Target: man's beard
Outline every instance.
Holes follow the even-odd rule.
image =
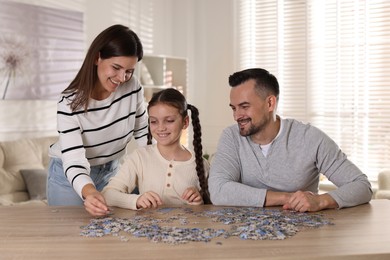
[[[250,123],[249,129],[241,128],[239,124],[240,135],[243,136],[250,136],[255,134],[259,132],[263,129],[265,124],[263,124],[256,126],[253,124],[252,123],[251,119],[248,120],[250,120],[249,124]]]

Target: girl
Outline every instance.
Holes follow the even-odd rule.
[[[204,203],[210,203],[207,180],[209,165],[202,156],[201,131],[197,108],[187,103],[184,96],[177,90],[170,88],[154,94],[148,105],[149,123],[148,146],[138,148],[126,158],[117,175],[111,178],[108,184],[102,192],[109,206],[115,206],[130,209],[155,208],[162,205],[180,205],[187,204],[198,205]],[[194,135],[193,142],[194,154],[180,143],[182,132],[189,124],[188,110],[190,109]],[[140,194],[130,194],[137,185]],[[151,142],[152,136],[157,143]]]
[[[87,211],[94,216],[100,216],[108,214],[108,209],[104,199],[100,192],[108,182],[109,178],[116,174],[119,159],[125,152],[126,146],[134,135],[139,145],[147,145],[148,122],[143,89],[133,74],[136,64],[143,58],[143,50],[142,45],[137,35],[127,27],[120,25],[113,25],[99,34],[92,43],[81,68],[75,78],[63,92],[58,103],[57,119],[58,123],[59,141],[49,148],[50,158],[47,193],[49,205],[84,205]]]

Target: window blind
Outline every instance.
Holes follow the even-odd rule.
[[[154,49],[153,45],[154,41],[153,33],[154,25],[154,4],[153,0],[117,0],[112,3],[114,7],[114,21],[121,24],[128,26],[137,33],[143,45],[144,50],[144,54],[149,54],[153,53]]]
[[[8,2],[23,3],[31,5],[42,6],[51,8],[64,9],[73,10],[83,12],[85,11],[85,2],[88,0],[68,0],[64,1],[52,0],[5,0],[5,2]]]
[[[245,1],[236,1],[238,38],[237,38],[239,69],[257,66],[265,68],[278,77],[281,89],[279,113],[282,117],[292,117],[317,126],[335,140],[352,161],[368,175],[370,180],[376,181],[378,172],[385,168],[390,168],[390,89],[390,17],[390,1],[331,0],[275,0],[257,1],[247,0]]]

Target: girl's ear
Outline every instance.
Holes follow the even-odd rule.
[[[186,116],[183,121],[183,125],[182,129],[184,130],[185,129],[189,126],[189,116]]]

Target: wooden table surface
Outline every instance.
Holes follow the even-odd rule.
[[[162,243],[154,243],[145,238],[137,238],[129,236],[129,241],[125,242],[111,235],[98,238],[85,237],[80,235],[80,227],[88,224],[92,218],[82,207],[16,206],[0,207],[0,259],[131,259],[371,259],[390,259],[390,200],[373,200],[369,204],[338,210],[326,210],[321,212],[335,224],[314,229],[306,229],[299,232],[294,236],[283,240],[241,240],[235,237],[214,239],[210,242],[191,242],[187,244],[173,245]],[[115,208],[114,217],[129,218],[140,212]],[[199,223],[200,227],[215,227],[216,223],[209,220]],[[209,210],[223,207],[207,206],[194,206],[193,210]]]

